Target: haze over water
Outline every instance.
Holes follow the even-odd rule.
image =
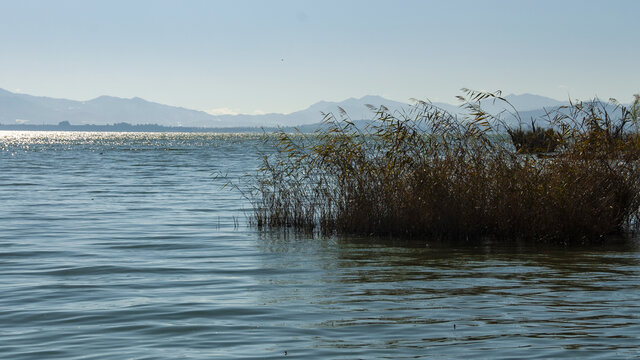
[[[236,189],[222,187],[226,180],[214,177],[221,172],[233,181],[259,167],[258,151],[270,151],[259,135],[139,133],[0,132],[0,359],[60,359],[363,358],[640,358],[640,243],[636,240],[619,241],[612,245],[574,248],[487,244],[477,246],[441,244],[426,239],[409,243],[384,239],[350,238],[317,238],[259,231],[246,224],[251,205]]]

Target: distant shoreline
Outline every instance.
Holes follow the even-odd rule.
[[[165,126],[153,124],[135,125],[124,123],[108,125],[52,125],[4,124],[0,124],[0,131],[68,131],[105,132],[177,132],[200,133],[209,132],[224,133],[247,132],[251,133],[274,132],[279,128],[269,127],[271,128],[261,127],[225,127],[215,128],[193,127],[169,126]]]
[[[71,132],[75,131],[94,132],[171,132],[194,133],[273,133],[281,131],[289,133],[301,132],[304,133],[311,133],[323,126],[321,123],[297,126],[299,127],[287,126],[278,127],[274,126],[266,127],[214,127],[210,128],[204,127],[196,127],[166,126],[154,124],[146,124],[134,125],[127,123],[119,123],[108,125],[74,125],[66,123],[56,125],[50,124],[43,124],[39,125],[31,124],[4,124],[0,123],[0,131],[67,131]],[[362,122],[363,127],[368,122]],[[357,120],[356,123],[361,123]]]

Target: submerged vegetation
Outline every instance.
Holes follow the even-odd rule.
[[[633,230],[638,226],[640,202],[640,146],[638,132],[638,100],[630,109],[613,102],[572,103],[546,114],[547,129],[533,127],[529,132],[509,128],[503,117],[485,112],[481,105],[486,101],[508,103],[499,94],[464,90],[462,115],[454,115],[421,100],[403,113],[393,113],[384,107],[371,107],[375,119],[365,128],[356,126],[341,109],[338,116],[327,114],[324,119],[328,127],[312,135],[279,133],[274,154],[265,155],[252,188],[255,224],[261,228],[292,228],[323,233],[412,236],[428,236],[454,239],[495,238],[569,242],[598,239],[605,235]],[[553,152],[553,156],[537,157],[538,152]],[[516,111],[507,113],[519,119]]]

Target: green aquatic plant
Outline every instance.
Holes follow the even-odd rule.
[[[516,151],[503,136],[506,130],[504,118],[482,110],[482,103],[488,101],[508,103],[499,94],[464,90],[462,114],[451,114],[425,101],[417,101],[414,106],[401,112],[392,112],[383,106],[372,107],[373,119],[366,127],[358,126],[339,108],[338,115],[326,114],[324,120],[326,127],[311,134],[292,134],[280,132],[274,140],[275,153],[264,155],[250,195],[254,210],[254,223],[260,228],[291,228],[325,233],[418,236],[459,239],[476,239],[486,237],[568,242],[598,239],[605,235],[632,230],[637,226],[640,203],[640,168],[638,162],[639,147],[612,146],[606,137],[594,136],[594,127],[609,129],[622,123],[621,132],[626,134],[629,113],[615,120],[597,112],[588,104],[573,104],[548,114],[546,119],[553,132],[557,157],[536,157],[529,151]]]

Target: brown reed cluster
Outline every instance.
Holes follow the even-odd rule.
[[[483,111],[482,104],[488,101],[509,103],[498,93],[478,92],[464,89],[462,115],[454,115],[422,101],[400,113],[393,113],[383,106],[371,108],[376,116],[365,126],[352,122],[343,111],[325,116],[325,128],[310,135],[279,133],[275,142],[276,153],[264,155],[263,165],[255,178],[251,195],[255,224],[261,228],[291,227],[302,231],[317,231],[327,234],[363,234],[456,239],[522,239],[539,241],[572,242],[599,239],[608,234],[628,232],[637,228],[640,205],[640,148],[637,113],[616,103],[608,102],[573,103],[548,113],[543,120],[549,125],[547,130],[534,130],[536,145],[528,145],[523,135],[518,143],[510,143],[505,118]]]

